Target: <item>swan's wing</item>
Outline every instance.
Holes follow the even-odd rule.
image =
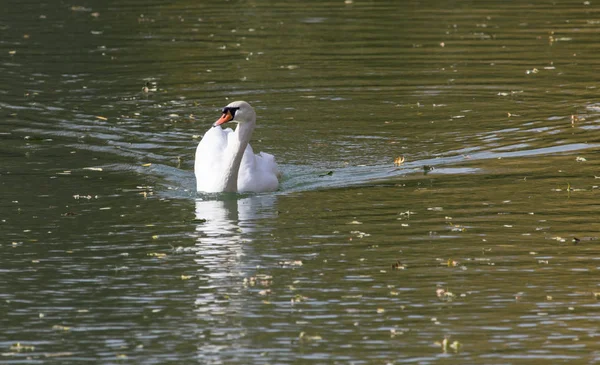
[[[251,146],[249,144],[244,153],[240,167],[238,178],[238,190],[241,192],[260,192],[273,191],[278,189],[279,185],[278,179],[280,175],[274,156],[270,154],[263,152],[255,155]]]
[[[281,173],[275,160],[275,157],[271,154],[265,152],[261,152],[256,155],[256,159],[258,166],[259,164],[259,169],[266,171],[264,172],[269,172],[279,178],[281,177]]]
[[[228,143],[228,136],[234,132],[229,128],[224,130],[220,127],[211,127],[205,134],[196,149],[194,169],[197,183],[197,190],[208,192],[218,191],[219,187],[215,185],[219,184],[216,177],[222,176],[222,158]]]

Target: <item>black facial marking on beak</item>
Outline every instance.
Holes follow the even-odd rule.
[[[231,113],[232,119],[232,120],[235,119],[235,115],[236,111],[240,109],[239,107],[225,107],[222,112],[225,114],[229,111]]]

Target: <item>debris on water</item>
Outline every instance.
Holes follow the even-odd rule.
[[[402,264],[400,260],[397,260],[396,262],[391,265],[392,269],[397,270],[403,270],[407,267],[403,264]]]
[[[98,199],[98,197],[97,195],[93,196],[89,195],[82,195],[77,194],[73,195],[73,198],[77,200],[81,199],[85,199],[89,200],[94,199]]]
[[[147,167],[148,167],[152,165],[152,163],[145,163],[140,166]]]
[[[305,296],[299,294],[295,294],[294,296],[290,301],[292,306],[296,303],[304,302],[308,300],[309,298]]]
[[[450,259],[448,259],[446,264],[447,264],[448,267],[454,267],[458,266],[459,263],[457,261]]]
[[[576,161],[579,162],[586,162],[587,160],[586,158],[579,156],[577,158],[576,156]]]
[[[67,331],[71,330],[71,327],[60,325],[55,325],[51,328],[54,330]]]
[[[191,252],[195,252],[199,250],[195,247],[187,247],[179,246],[175,247],[171,246],[172,247],[174,252],[177,253]]]
[[[395,329],[390,329],[390,337],[393,338],[397,335],[402,335],[403,333],[404,332],[399,332]]]
[[[455,296],[453,293],[442,288],[439,288],[436,290],[436,294],[439,299],[443,301],[452,302],[450,301],[454,300]]]
[[[259,295],[264,296],[269,295],[271,294],[271,290],[269,289],[263,289],[258,292]]]
[[[59,357],[63,357],[72,356],[75,354],[72,352],[58,352],[54,353],[46,353],[45,352],[44,357],[48,358]]]
[[[580,241],[581,240],[576,237],[573,237],[572,241],[574,244],[578,244]]]
[[[318,175],[318,177],[332,176],[333,175],[333,171],[331,171],[333,170],[329,171],[323,174]]]
[[[103,171],[103,169],[99,167],[85,167],[82,169],[86,170],[95,171]]]
[[[385,309],[383,308],[377,308],[376,312],[379,314],[385,313]]]
[[[252,277],[246,278],[243,279],[243,286],[246,287],[252,287],[258,285],[260,285],[264,287],[269,286],[273,283],[272,282],[273,277],[269,275],[261,274],[257,274],[257,275]]]
[[[35,350],[35,346],[23,345],[19,343],[21,342],[17,342],[16,344],[10,346],[10,350],[13,351],[21,352],[24,351],[33,351]]]
[[[189,280],[192,276],[190,275],[181,275],[181,280]]]
[[[394,164],[395,166],[399,166],[404,163],[405,159],[403,156],[399,156],[394,159]]]
[[[536,68],[534,68],[530,70],[526,70],[526,74],[536,74],[540,71]]]
[[[448,222],[447,223],[450,228],[452,232],[464,232],[466,231],[466,227],[463,226],[458,224],[455,225]]]
[[[168,255],[165,253],[161,253],[151,252],[153,253],[148,253],[147,256],[156,257],[160,259],[164,258]]]
[[[107,121],[108,119],[107,117],[101,116],[96,116],[96,118],[100,120]]]
[[[71,7],[71,10],[77,12],[89,12],[93,9],[90,8],[87,8],[83,6],[77,6],[75,5]]]
[[[362,222],[355,220],[350,222],[346,223],[348,224],[357,225],[363,224]]]
[[[585,121],[585,117],[581,117],[576,115],[571,115],[571,126],[574,127],[577,122]]]
[[[358,231],[351,231],[350,233],[358,238],[362,238],[367,237],[372,235],[369,234],[364,232]]]
[[[400,219],[406,218],[409,219],[410,217],[410,216],[415,214],[416,213],[408,210],[407,211],[398,213],[399,216],[400,214],[400,218],[397,219]]]
[[[458,341],[453,341],[450,345],[449,347],[456,352],[458,352],[461,346],[462,346],[460,342]]]
[[[303,264],[304,263],[300,260],[295,260],[291,261],[280,261],[279,264],[281,266],[302,266]]]
[[[156,92],[157,90],[157,83],[153,81],[147,81],[143,87],[142,88],[142,92],[147,93],[152,92]]]
[[[304,332],[301,332],[298,337],[299,341],[306,341],[306,342],[322,340],[322,337],[318,335],[311,335],[313,336],[308,335]]]

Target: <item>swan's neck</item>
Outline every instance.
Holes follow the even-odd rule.
[[[224,192],[238,192],[237,185],[239,171],[244,152],[248,144],[255,126],[255,121],[250,121],[248,122],[239,123],[232,137],[228,142],[225,159],[226,159],[224,164],[225,170]]]

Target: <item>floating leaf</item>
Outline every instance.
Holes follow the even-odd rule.
[[[320,177],[331,176],[333,175],[333,171],[329,171],[323,174],[317,175]]]
[[[399,156],[394,159],[394,165],[399,166],[404,163],[405,159],[403,156]]]
[[[293,261],[283,261],[279,262],[279,265],[284,266],[302,266],[303,264],[304,263],[300,260],[295,260]]]
[[[149,253],[146,255],[153,257],[161,258],[165,258],[167,255],[166,253],[161,253],[151,252],[153,253]]]
[[[51,328],[54,330],[59,330],[68,331],[72,328],[70,327],[59,325],[55,325]]]
[[[299,340],[304,341],[311,341],[322,340],[322,337],[317,335],[311,336],[305,334],[305,332],[301,332],[298,337],[299,337]]]
[[[72,352],[58,352],[54,353],[46,353],[45,352],[44,357],[48,358],[57,357],[61,357],[72,356],[75,354]]]
[[[457,341],[453,341],[451,345],[450,343],[450,348],[454,350],[455,352],[459,352],[458,351],[462,345],[462,344]]]
[[[22,351],[34,351],[35,347],[34,346],[22,345],[18,342],[15,344],[10,346],[10,350],[13,351],[21,352]]]
[[[400,260],[398,260],[393,264],[391,265],[392,269],[397,270],[403,270],[407,267],[401,263]]]

